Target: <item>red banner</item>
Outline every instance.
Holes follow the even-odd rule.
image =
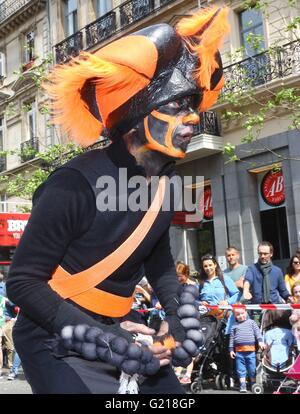
[[[203,213],[203,218],[207,220],[209,220],[213,219],[213,218],[212,195],[210,186],[208,186],[204,188],[204,192],[203,197],[200,202],[200,209]],[[183,212],[176,212],[172,221],[172,224],[175,225],[189,227],[199,227],[200,223],[200,221],[196,222],[187,221],[185,216],[189,215],[194,214],[190,212],[186,212],[182,211]]]
[[[172,221],[172,225],[187,227],[191,228],[195,228],[199,227],[200,223],[200,221],[196,222],[191,221],[187,221],[186,215],[190,215],[194,214],[190,212],[179,211],[175,213],[175,214]]]
[[[264,201],[269,205],[274,206],[278,206],[285,202],[285,198],[284,183],[284,179],[282,171],[272,172],[274,171],[269,171],[264,177],[261,184],[261,194]]]
[[[30,213],[0,213],[0,246],[17,246],[30,216]]]
[[[210,186],[206,186],[204,190],[204,218],[207,220],[211,220],[213,217],[212,197],[211,187]]]

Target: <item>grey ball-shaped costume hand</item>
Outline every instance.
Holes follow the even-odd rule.
[[[99,328],[81,324],[74,326],[67,326],[62,329],[61,336],[65,348],[77,352],[85,359],[93,361],[98,359],[114,366],[129,375],[138,374],[147,376],[153,375],[160,369],[160,361],[145,347],[141,347],[133,343],[130,343],[123,337],[118,336],[110,332],[104,332]]]
[[[172,357],[172,364],[175,366],[181,366],[186,367],[192,362],[192,358],[198,355],[200,351],[199,349],[203,344],[204,338],[202,332],[198,329],[200,329],[199,313],[196,300],[199,295],[199,290],[197,286],[193,285],[187,285],[182,288],[182,291],[179,297],[179,303],[180,305],[177,310],[177,314],[181,324],[185,330],[185,338],[181,345],[174,350]]]

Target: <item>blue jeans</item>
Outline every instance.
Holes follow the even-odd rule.
[[[237,352],[236,355],[236,369],[238,377],[239,378],[247,378],[247,372],[250,378],[255,378],[256,376],[256,355],[254,351],[250,352]]]
[[[13,365],[11,369],[11,373],[15,374],[16,377],[18,374],[19,369],[21,365],[21,361],[19,356],[17,352],[16,351],[14,357],[13,361]]]

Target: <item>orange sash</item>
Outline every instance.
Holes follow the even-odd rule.
[[[150,230],[161,208],[164,199],[166,183],[166,176],[160,178],[159,185],[152,203],[142,220],[133,232],[116,250],[96,264],[85,270],[72,275],[59,266],[54,273],[49,283],[50,287],[65,299],[69,298],[79,305],[95,313],[112,317],[120,317],[125,315],[130,311],[133,301],[133,296],[129,297],[124,297],[109,293],[96,288],[97,285],[107,278],[120,267],[142,242]]]

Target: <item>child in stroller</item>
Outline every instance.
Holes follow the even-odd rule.
[[[264,387],[272,388],[275,384],[279,382],[284,378],[284,374],[290,369],[294,362],[295,358],[294,348],[295,340],[291,330],[291,326],[289,322],[289,317],[291,313],[289,310],[268,310],[263,313],[261,326],[261,330],[267,347],[260,356],[260,360],[257,369],[256,383],[252,390],[257,394],[264,392]]]

